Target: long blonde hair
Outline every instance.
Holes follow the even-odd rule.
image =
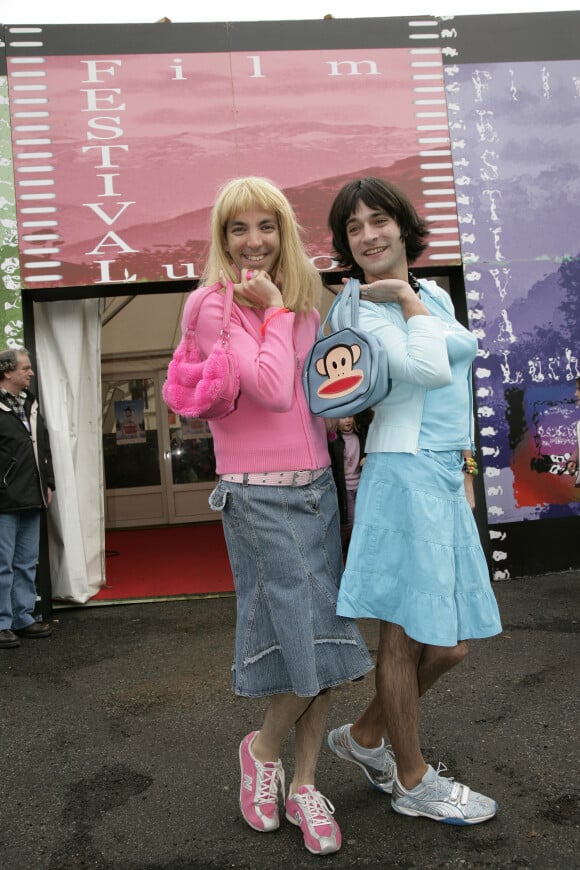
[[[275,214],[279,227],[281,251],[272,279],[280,289],[286,307],[295,312],[310,312],[319,299],[323,284],[318,272],[308,259],[300,236],[301,230],[291,205],[283,193],[269,179],[252,176],[230,180],[220,189],[211,214],[211,238],[209,256],[199,284],[208,285],[218,281],[221,270],[235,282],[239,282],[239,276],[226,249],[226,228],[229,221],[242,212],[258,209]],[[240,304],[251,305],[248,301],[236,295],[236,301]]]

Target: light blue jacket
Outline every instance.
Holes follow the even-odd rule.
[[[392,389],[388,396],[374,407],[375,415],[368,434],[365,452],[417,452],[426,390],[445,386],[451,382],[451,372],[442,322],[435,316],[414,315],[406,322],[398,303],[374,303],[360,301],[359,327],[379,337],[387,348]],[[454,317],[454,309],[449,295],[434,282],[421,280],[421,297],[429,296],[437,301],[448,316]],[[473,442],[473,419],[469,423]],[[474,405],[470,393],[470,408]]]

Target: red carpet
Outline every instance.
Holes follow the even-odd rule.
[[[174,596],[231,593],[234,587],[221,522],[156,528],[106,531],[106,585],[90,601],[162,598]]]

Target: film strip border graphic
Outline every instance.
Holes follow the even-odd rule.
[[[12,110],[12,125],[14,152],[14,170],[16,193],[19,206],[21,237],[21,269],[25,286],[42,286],[45,282],[61,280],[58,257],[61,239],[58,228],[54,172],[48,91],[44,58],[39,52],[43,47],[41,26],[7,27],[7,44],[11,49],[23,52],[21,56],[15,54],[7,56]]]
[[[409,49],[419,150],[424,214],[430,226],[430,235],[428,245],[428,259],[434,265],[461,263],[460,243],[449,124],[448,119],[442,41],[445,37],[445,30],[441,31],[438,19],[426,16],[409,20]]]

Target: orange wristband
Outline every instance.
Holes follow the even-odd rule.
[[[264,336],[266,328],[270,321],[277,316],[282,313],[290,313],[290,309],[286,308],[287,307],[283,307],[276,310],[266,318],[262,325],[260,329],[260,335]]]

